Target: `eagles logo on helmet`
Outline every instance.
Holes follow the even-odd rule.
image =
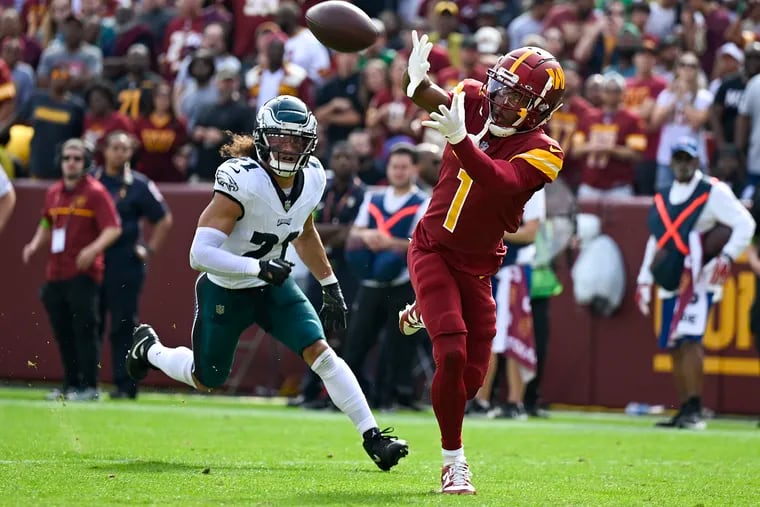
[[[275,174],[282,177],[291,177],[306,166],[317,145],[317,120],[302,100],[292,96],[278,96],[266,102],[260,109],[257,115],[257,125],[254,131],[254,141],[258,157],[267,164],[270,170]]]
[[[526,132],[542,126],[561,105],[565,87],[564,71],[555,57],[547,51],[536,47],[523,47],[512,51],[501,57],[493,67],[487,71],[488,80],[480,88],[489,117],[489,132],[495,136],[506,137],[517,132]]]

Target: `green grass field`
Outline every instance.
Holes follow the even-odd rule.
[[[127,504],[188,505],[510,505],[658,505],[691,506],[760,505],[760,429],[751,421],[710,421],[708,430],[702,433],[653,429],[651,418],[633,418],[615,414],[555,413],[546,421],[513,422],[472,419],[465,420],[465,444],[478,496],[453,498],[439,496],[440,456],[438,430],[432,413],[381,413],[378,418],[381,426],[391,426],[410,443],[410,455],[389,473],[380,472],[363,452],[358,435],[343,414],[288,408],[277,402],[241,398],[146,394],[137,402],[62,403],[41,401],[44,391],[0,388],[0,505],[98,505]]]

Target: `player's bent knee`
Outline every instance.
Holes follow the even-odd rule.
[[[464,336],[457,334],[455,335],[446,335],[438,337],[433,344],[433,353],[436,366],[446,371],[460,371],[464,370],[466,359],[466,349]]]
[[[436,337],[440,335],[450,335],[466,333],[466,327],[461,315],[456,312],[444,312],[438,315],[435,315],[431,318],[425,318],[425,325],[431,337]]]
[[[212,366],[199,372],[196,372],[193,377],[199,390],[211,390],[219,387],[224,384],[230,374],[230,370],[221,371]]]
[[[301,355],[307,365],[311,366],[314,362],[329,346],[325,340],[320,339],[303,349]]]

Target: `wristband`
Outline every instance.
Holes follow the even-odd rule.
[[[320,285],[324,287],[325,286],[333,284],[338,283],[338,280],[334,273],[331,273],[329,276],[323,279],[319,280]]]

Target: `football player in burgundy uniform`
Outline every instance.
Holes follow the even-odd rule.
[[[413,48],[409,57],[407,94],[418,105],[431,113],[431,119],[422,124],[440,131],[447,141],[441,165],[440,178],[433,191],[430,207],[416,227],[408,253],[408,263],[417,301],[399,314],[402,331],[409,335],[424,325],[431,337],[436,368],[431,389],[432,404],[441,431],[443,452],[442,493],[475,494],[461,440],[462,425],[466,400],[472,398],[482,383],[487,369],[496,319],[490,279],[496,272],[506,251],[502,238],[505,231],[514,232],[519,227],[524,205],[534,192],[555,179],[561,169],[564,154],[558,142],[546,135],[541,128],[560,106],[564,91],[564,73],[558,61],[547,51],[533,47],[518,48],[501,57],[489,71],[486,83],[467,79],[449,93],[431,83],[427,76],[429,65],[427,58],[432,46],[424,34],[420,39],[413,32]]]

